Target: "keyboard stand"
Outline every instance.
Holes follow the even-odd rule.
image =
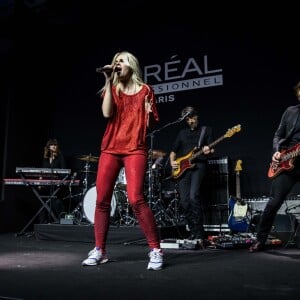
[[[26,230],[33,222],[43,209],[46,209],[55,222],[59,221],[58,220],[58,219],[54,214],[49,204],[52,198],[53,199],[54,198],[63,185],[64,184],[61,184],[58,186],[56,188],[50,196],[41,196],[37,190],[37,187],[29,184],[26,185],[29,186],[42,205],[38,211],[36,213],[28,222],[22,229],[21,231],[15,234],[15,236],[19,236],[24,235]],[[62,182],[67,179],[68,176],[66,176],[62,181]],[[46,198],[46,200],[42,199],[45,198]]]

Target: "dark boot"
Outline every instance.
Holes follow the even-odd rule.
[[[261,241],[256,241],[254,244],[253,243],[249,249],[249,252],[251,253],[260,252],[258,251],[263,251],[265,248],[265,243]]]

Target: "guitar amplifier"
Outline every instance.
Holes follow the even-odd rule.
[[[208,174],[212,175],[229,174],[230,172],[230,167],[229,169],[230,164],[229,159],[228,157],[222,157],[218,158],[214,158],[208,159]]]
[[[262,213],[266,205],[269,200],[269,198],[267,197],[260,197],[262,198],[257,198],[243,199],[248,205],[249,208],[252,214]]]
[[[294,199],[290,198],[285,199],[285,200],[278,211],[277,214],[282,215],[290,214],[294,214],[298,220],[300,217],[300,197],[299,199],[297,195],[297,198]],[[248,205],[250,210],[253,214],[261,214],[265,208],[266,205],[270,198],[268,197],[263,197],[261,198],[243,199]]]
[[[288,197],[283,203],[277,213],[271,230],[269,235],[279,238],[283,243],[287,243],[291,241],[291,238],[294,234],[299,223],[300,211],[300,199],[296,200],[292,200]],[[251,224],[252,228],[256,233],[258,226],[259,222],[262,214],[270,198],[268,197],[261,197],[263,198],[244,199],[245,202],[248,203],[251,215]]]
[[[299,221],[300,217],[300,199],[298,195],[297,197],[293,198],[287,198],[279,209],[278,214],[294,214],[297,220],[298,219]]]
[[[220,224],[226,224],[229,216],[228,205],[228,201],[230,194],[230,181],[229,183],[230,175],[230,159],[227,157],[215,157],[217,158],[208,159],[208,167],[207,174],[204,179],[202,189],[204,201],[204,219],[205,223],[209,226],[220,226]]]

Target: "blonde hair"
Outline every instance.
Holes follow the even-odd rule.
[[[138,59],[131,53],[127,51],[122,51],[115,54],[112,60],[111,65],[115,64],[117,59],[120,55],[124,55],[127,59],[129,64],[129,67],[132,73],[131,72],[131,77],[132,81],[138,85],[143,85],[144,83],[142,76],[142,72]],[[114,86],[117,86],[120,81],[119,76],[115,73],[114,75],[113,82],[112,82]],[[105,85],[104,85],[99,92],[101,92],[105,91]]]

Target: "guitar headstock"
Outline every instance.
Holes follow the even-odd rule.
[[[240,131],[241,129],[241,125],[239,124],[235,126],[227,130],[227,131],[224,136],[224,137],[228,138],[232,136],[236,133]]]
[[[241,167],[242,161],[243,160],[237,160],[235,168],[235,171],[238,172],[242,170],[242,165]]]

